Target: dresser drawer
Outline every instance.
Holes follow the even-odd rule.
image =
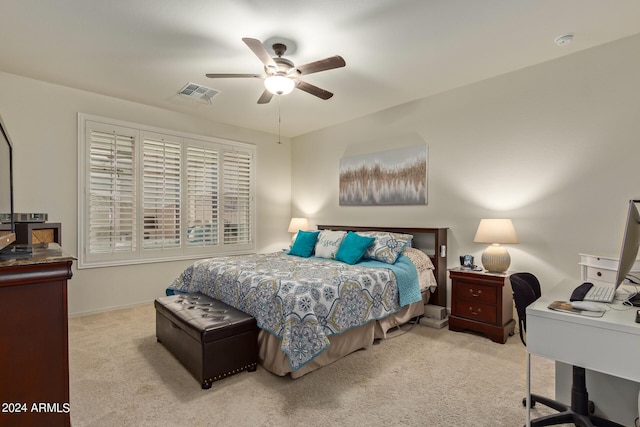
[[[618,259],[616,258],[591,255],[584,254],[580,254],[581,278],[582,281],[594,282],[615,283],[618,265]],[[631,269],[631,274],[639,275],[640,271],[640,259],[637,259]]]
[[[456,290],[455,294],[457,299],[462,300],[470,300],[478,303],[493,304],[497,303],[497,292],[496,287],[477,284],[464,281],[461,281],[456,284]]]
[[[614,283],[616,279],[616,271],[600,268],[589,266],[585,267],[585,281],[599,281],[609,283]]]
[[[465,301],[459,300],[457,306],[457,315],[463,317],[476,320],[482,322],[495,324],[497,321],[497,310],[495,305],[482,304],[471,301]]]

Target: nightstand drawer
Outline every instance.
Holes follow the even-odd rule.
[[[497,291],[495,286],[486,286],[462,281],[456,284],[456,298],[467,300],[471,300],[477,303],[494,304],[497,302]]]
[[[497,321],[497,310],[495,305],[489,305],[466,301],[458,301],[457,308],[457,315],[463,317],[476,320],[481,322],[485,322],[495,324]]]

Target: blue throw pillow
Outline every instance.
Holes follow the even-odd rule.
[[[364,254],[369,246],[374,242],[375,238],[362,236],[356,233],[349,231],[340,245],[334,259],[353,265],[358,262]]]
[[[310,257],[315,247],[319,231],[304,231],[300,230],[298,233],[294,243],[289,253],[290,255],[294,255],[302,257]]]

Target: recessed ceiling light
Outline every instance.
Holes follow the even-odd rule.
[[[572,34],[567,34],[559,36],[555,39],[555,43],[559,46],[565,46],[571,43],[573,39],[574,35]]]

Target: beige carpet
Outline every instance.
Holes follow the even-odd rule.
[[[215,383],[206,391],[155,338],[155,312],[150,304],[106,313],[71,318],[69,324],[71,417],[73,427],[92,426],[431,426],[521,426],[525,421],[525,411],[521,403],[525,382],[525,352],[518,336],[510,337],[505,345],[497,344],[480,335],[452,332],[445,328],[440,330],[417,325],[404,334],[350,355],[329,366],[296,380],[276,376],[259,367],[255,373],[244,372]],[[532,391],[549,396],[554,394],[554,366],[552,361],[533,357]],[[551,412],[540,405],[532,411],[533,416]]]

